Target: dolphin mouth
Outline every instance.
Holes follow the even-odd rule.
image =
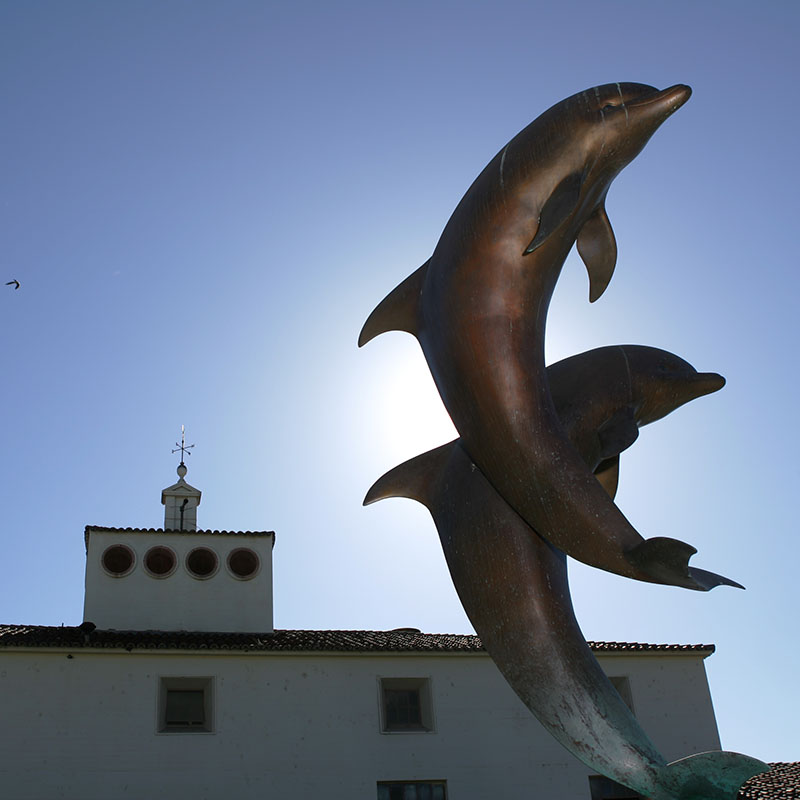
[[[691,87],[683,84],[678,84],[669,88],[642,96],[625,104],[626,108],[630,111],[637,109],[645,109],[656,116],[661,116],[665,119],[687,102],[692,93]]]

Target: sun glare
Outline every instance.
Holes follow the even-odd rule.
[[[419,351],[408,350],[391,359],[391,370],[386,370],[374,386],[374,434],[376,441],[380,441],[380,450],[400,461],[429,450],[457,437],[457,433],[443,405],[424,359]]]

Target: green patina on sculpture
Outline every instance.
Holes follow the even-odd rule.
[[[522,700],[561,743],[592,768],[655,800],[734,799],[742,782],[768,768],[760,761],[736,753],[703,753],[667,765],[628,710],[587,647],[574,616],[567,582],[565,554],[599,568],[634,579],[705,591],[734,581],[688,565],[695,548],[671,538],[643,539],[614,504],[619,454],[635,440],[639,426],[657,420],[689,400],[719,389],[725,381],[714,373],[700,374],[676,356],[653,348],[630,345],[594,350],[545,368],[544,343],[547,309],[566,256],[576,243],[590,276],[590,301],[599,298],[610,281],[616,261],[616,243],[605,210],[605,197],[612,179],[636,156],[662,122],[689,99],[690,88],[680,85],[661,91],[642,84],[622,83],[591,88],[553,106],[508,143],[479,175],[453,213],[431,258],[388,296],[367,319],[358,345],[387,330],[404,330],[416,335],[460,438],[391,470],[372,487],[364,503],[391,496],[412,497],[430,508],[459,597],[486,649]]]

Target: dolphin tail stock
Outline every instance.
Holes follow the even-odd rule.
[[[689,558],[697,552],[695,548],[685,542],[665,537],[654,537],[644,541],[625,553],[627,560],[636,567],[654,578],[657,582],[700,591],[708,591],[720,585],[726,585],[744,589],[740,584],[715,573],[689,566]]]
[[[359,335],[358,346],[362,346],[380,334],[386,332],[396,330],[406,331],[416,336],[418,327],[418,304],[429,261],[427,261],[386,296],[373,311],[366,321]]]
[[[408,460],[390,470],[377,480],[368,491],[363,502],[365,506],[386,498],[401,497],[412,499],[428,506],[430,494],[434,489],[457,442],[453,441]]]
[[[770,769],[766,763],[749,756],[729,751],[712,751],[692,755],[670,763],[664,769],[673,788],[675,800],[736,800],[741,786],[749,779]]]

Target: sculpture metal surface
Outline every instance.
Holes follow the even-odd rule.
[[[646,542],[608,497],[570,445],[553,406],[545,374],[544,344],[547,309],[563,263],[576,240],[590,274],[592,300],[600,296],[610,279],[616,259],[616,246],[603,204],[611,181],[638,153],[659,125],[688,99],[691,89],[682,85],[660,92],[646,85],[627,83],[607,85],[580,93],[554,106],[512,139],[475,180],[449,220],[432,257],[378,306],[363,327],[359,345],[384,331],[399,329],[416,334],[446,407],[471,457],[508,503],[547,540],[579,561],[628,577],[701,589],[688,570],[688,558],[696,551],[689,544],[661,537]]]
[[[725,380],[713,373],[697,373],[688,363],[664,351],[635,345],[600,348],[545,368],[544,341],[548,306],[564,262],[574,243],[588,268],[591,302],[603,294],[615,268],[617,246],[604,206],[612,179],[637,155],[658,127],[688,99],[692,91],[683,84],[661,91],[641,83],[615,83],[588,89],[555,105],[513,138],[478,176],[452,214],[430,259],[378,304],[361,331],[359,346],[386,330],[404,330],[416,335],[460,438],[391,470],[372,487],[364,503],[392,496],[408,496],[425,504],[432,513],[458,594],[485,647],[516,692],[558,740],[590,766],[655,800],[734,799],[743,780],[768,768],[762,762],[734,753],[697,754],[667,766],[605,677],[584,640],[572,611],[564,555],[632,579],[702,590],[736,582],[687,564],[696,549],[671,537],[642,538],[614,503],[620,453],[635,441],[640,426],[659,419],[687,401],[721,388]]]
[[[733,797],[744,780],[765,769],[761,762],[733,753],[715,753],[667,764],[603,672],[582,635],[570,599],[565,555],[537,535],[506,503],[471,460],[459,439],[401,464],[379,479],[367,493],[365,505],[388,497],[409,497],[426,505],[435,521],[452,579],[469,619],[504,677],[542,724],[563,746],[594,769],[650,798],[691,798],[697,770],[715,773],[713,791],[701,797]],[[596,461],[600,443],[608,461],[618,462],[619,453],[631,444],[630,437],[606,436],[634,398],[639,424],[647,424],[692,399],[721,388],[725,381],[717,374],[698,374],[680,358],[651,347],[603,347],[548,367],[548,376],[558,412],[570,438],[589,467]],[[630,375],[614,381],[615,364],[622,358],[632,364]],[[582,380],[585,376],[609,374],[611,381]],[[708,582],[733,583],[708,572]],[[613,499],[617,483],[615,479],[608,488]]]

